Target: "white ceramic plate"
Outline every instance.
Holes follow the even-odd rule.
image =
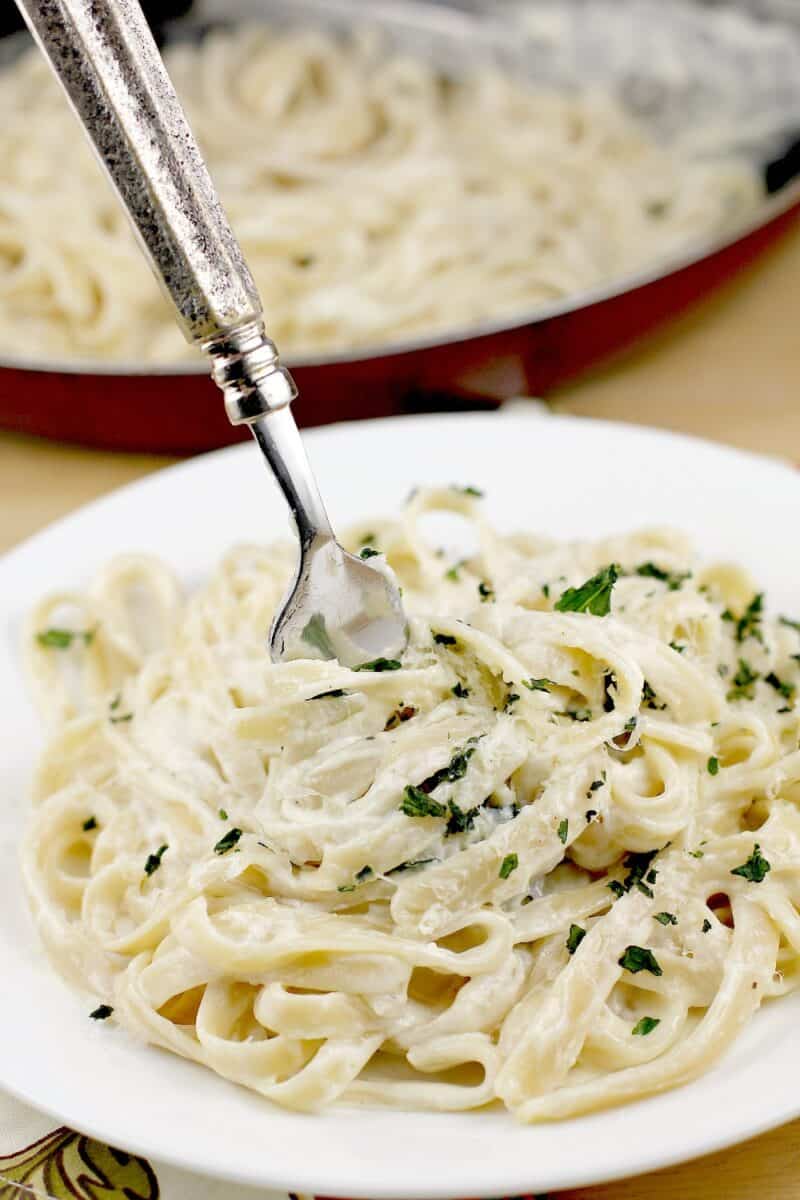
[[[196,459],[118,492],[39,534],[0,562],[0,748],[3,784],[0,808],[0,1085],[79,1130],[153,1159],[241,1183],[335,1196],[400,1198],[477,1197],[548,1191],[639,1173],[721,1148],[800,1114],[799,995],[762,1010],[725,1061],[696,1084],[631,1106],[559,1124],[522,1128],[503,1112],[452,1115],[343,1110],[315,1117],[285,1112],[192,1064],[132,1041],[122,1031],[89,1021],[86,1000],[73,994],[52,974],[36,942],[20,885],[15,851],[26,810],[25,791],[39,741],[36,719],[26,700],[17,647],[22,616],[40,593],[60,584],[80,584],[107,558],[124,547],[162,553],[189,579],[198,578],[229,544],[239,539],[268,539],[286,532],[286,513],[253,448],[245,446]],[[336,525],[397,508],[414,483],[468,482],[486,488],[489,515],[502,527],[540,530],[560,537],[595,536],[652,523],[672,523],[693,532],[704,555],[739,558],[755,572],[774,605],[800,616],[800,474],[780,463],[675,435],[618,425],[545,416],[503,414],[402,419],[328,428],[308,435],[309,450]]]

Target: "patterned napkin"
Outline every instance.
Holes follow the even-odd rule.
[[[0,1091],[0,1200],[311,1200],[315,1198],[261,1189],[256,1190],[198,1176],[167,1166],[162,1166],[112,1148],[65,1127],[55,1127],[55,1122]]]

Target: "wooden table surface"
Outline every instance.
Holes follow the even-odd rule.
[[[800,460],[800,228],[741,277],[641,347],[551,398],[555,410],[618,419],[683,431]],[[169,459],[137,455],[113,454],[43,443],[0,432],[0,551],[79,505],[167,463]],[[698,1162],[628,1181],[561,1194],[566,1200],[800,1200],[800,1121],[746,1144]]]

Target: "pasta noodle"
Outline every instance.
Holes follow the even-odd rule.
[[[763,186],[754,165],[725,151],[697,153],[676,144],[662,146],[606,92],[558,93],[488,69],[457,82],[440,78],[429,64],[398,54],[387,58],[378,38],[363,34],[344,42],[322,32],[247,27],[209,33],[200,44],[173,44],[165,59],[263,297],[269,330],[285,354],[323,353],[433,335],[491,318],[506,319],[653,263],[697,239],[730,229],[763,198]],[[118,204],[38,51],[30,51],[0,74],[0,102],[5,118],[0,134],[0,351],[31,357],[138,363],[177,363],[197,353],[183,343]]]
[[[349,544],[384,556],[403,586],[412,635],[401,661],[380,660],[351,671],[332,661],[268,662],[264,634],[291,571],[292,548],[244,546],[230,552],[206,586],[186,600],[168,567],[144,556],[117,558],[85,592],[49,596],[32,613],[28,642],[32,682],[52,729],[36,778],[33,815],[23,848],[24,877],[39,929],[54,965],[132,1032],[291,1108],[316,1110],[336,1102],[458,1111],[501,1101],[523,1122],[571,1116],[686,1083],[714,1064],[762,1002],[796,987],[800,957],[800,763],[797,698],[800,624],[770,617],[744,570],[698,564],[680,535],[656,529],[593,543],[559,544],[526,534],[501,536],[485,522],[472,488],[416,492],[397,519],[358,527]],[[425,531],[442,513],[466,523],[476,545],[465,558],[432,548]]]

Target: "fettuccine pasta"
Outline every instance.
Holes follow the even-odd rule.
[[[337,1102],[452,1111],[502,1102],[523,1122],[568,1117],[680,1085],[710,1068],[764,1001],[796,987],[800,952],[800,762],[797,694],[800,624],[766,616],[763,597],[737,566],[699,566],[681,535],[657,529],[592,543],[557,544],[529,535],[501,536],[484,521],[474,489],[450,488],[416,492],[398,518],[354,529],[349,543],[368,557],[382,554],[402,585],[412,628],[406,653],[349,670],[332,661],[269,662],[264,637],[291,570],[291,546],[243,546],[231,551],[205,586],[187,598],[167,565],[139,556],[118,557],[85,591],[49,596],[32,615],[28,640],[32,682],[52,729],[36,778],[33,814],[23,849],[24,876],[43,942],[55,966],[100,1004],[92,1012],[290,1108],[317,1110]],[[429,545],[424,525],[442,511],[467,523],[477,544],[463,559]]]

